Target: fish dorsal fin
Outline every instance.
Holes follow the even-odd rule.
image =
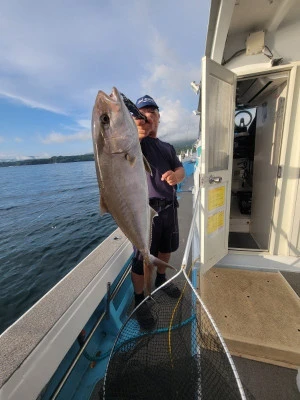
[[[152,177],[152,171],[150,166],[147,160],[143,154],[143,159],[144,165],[146,172],[148,172]]]

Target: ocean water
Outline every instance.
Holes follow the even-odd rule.
[[[109,235],[118,227],[108,213],[100,217],[99,206],[99,192],[96,178],[94,162],[80,162],[76,163],[54,164],[0,168],[0,334],[26,311]]]

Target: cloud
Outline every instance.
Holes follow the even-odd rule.
[[[17,137],[13,140],[17,143],[20,143],[24,141],[22,138]]]
[[[80,130],[82,129],[85,130],[91,130],[91,120],[89,119],[78,119],[80,120],[75,120],[73,124],[67,124],[69,125],[64,124],[60,124],[60,128],[63,128],[64,131],[75,131],[76,133]]]
[[[154,30],[153,35],[154,39],[151,42],[152,56],[151,60],[145,66],[146,73],[141,80],[141,85],[145,93],[153,96],[160,108],[161,119],[158,134],[161,139],[172,142],[182,140],[197,140],[199,129],[199,117],[196,117],[191,111],[197,107],[198,98],[194,94],[190,88],[190,82],[195,79],[199,74],[199,69],[189,63],[186,63],[178,57],[168,44],[166,40],[161,38],[158,32]],[[193,103],[193,108],[188,108],[188,103],[184,105],[180,99],[191,99],[189,103]]]
[[[168,43],[154,27],[153,29],[153,37],[149,43],[152,54],[151,58],[145,65],[146,74],[141,81],[142,87],[147,91],[154,92],[164,90],[170,96],[181,96],[183,90],[187,92],[189,84],[192,80],[198,79],[200,71],[198,65],[194,65],[190,61],[186,62],[185,58],[181,57],[176,53],[171,44]]]
[[[10,152],[12,153],[0,153],[0,160],[5,161],[20,161],[30,159],[48,158],[52,157],[47,153],[40,153],[39,155],[33,156],[29,156],[20,154],[15,152]]]
[[[77,120],[78,125],[82,127],[82,128],[89,129],[91,128],[91,120],[89,119],[83,119],[81,120]]]
[[[179,100],[173,101],[164,97],[158,99],[158,102],[162,108],[162,110],[160,113],[161,117],[158,135],[162,140],[173,142],[179,141],[190,140],[196,140],[198,136],[199,128],[199,117],[195,116],[192,112],[184,108]]]
[[[44,120],[42,128],[30,118],[20,121],[16,118],[8,124],[10,132],[2,132],[7,139],[17,135],[24,138],[30,154],[35,144],[22,131],[21,121],[26,124],[26,132],[41,132],[38,146],[53,144],[51,152],[73,152],[91,144],[90,120],[93,105],[98,89],[109,93],[114,85],[133,100],[147,93],[158,99],[162,116],[158,135],[168,141],[197,131],[198,118],[191,114],[197,106],[197,98],[188,86],[192,80],[199,81],[201,48],[204,43],[206,27],[203,17],[210,3],[196,1],[182,2],[171,8],[169,0],[162,0],[156,3],[143,0],[101,2],[92,0],[77,2],[54,0],[50,2],[10,0],[1,4],[0,79],[0,97],[6,98],[9,106],[19,103],[31,108],[38,108],[58,114]],[[16,152],[19,145],[15,144]]]
[[[55,113],[59,114],[66,115],[66,114],[63,110],[56,107],[53,107],[49,105],[38,102],[29,98],[27,98],[20,96],[20,95],[7,92],[0,89],[0,95],[1,97],[5,97],[25,105],[32,108],[36,108],[46,110]]]
[[[118,2],[107,3],[90,1],[86,3],[54,0],[48,3],[32,0],[23,4],[16,0],[12,0],[1,7],[0,76],[0,92],[2,96],[11,98],[30,107],[39,107],[47,110],[70,115],[83,114],[90,111],[98,89],[110,90],[112,86],[133,80],[135,69],[139,68],[139,64],[136,60],[136,52],[141,48],[140,37],[137,31],[139,25],[132,16],[134,5],[122,5]]]
[[[41,143],[49,145],[50,144],[64,143],[68,142],[85,141],[90,141],[91,139],[91,133],[86,131],[81,131],[74,134],[65,135],[65,134],[58,133],[54,132],[50,133],[47,137],[43,138],[40,139]]]
[[[179,63],[171,65],[166,64],[162,62],[163,63],[157,64],[150,64],[147,66],[148,74],[142,79],[141,84],[145,92],[155,93],[163,91],[171,97],[182,97],[182,92],[187,93],[190,89],[190,82],[194,80],[198,77],[199,73],[198,69],[188,64],[183,64]]]
[[[22,160],[27,158],[29,157],[19,155],[19,154],[13,152],[9,153],[0,152],[0,161],[5,161]]]
[[[6,139],[2,136],[0,136],[0,143],[3,143],[5,140]]]
[[[1,7],[1,34],[0,51],[2,55],[0,62],[0,93],[29,106],[69,115],[82,114],[84,119],[86,114],[91,112],[92,104],[99,89],[110,91],[113,85],[121,88],[126,93],[141,91],[138,87],[141,74],[145,76],[142,85],[150,90],[163,83],[161,90],[168,90],[173,86],[178,91],[185,85],[184,78],[188,80],[191,67],[180,60],[186,59],[180,52],[177,44],[185,34],[178,28],[178,22],[170,17],[167,26],[162,15],[170,13],[168,1],[163,1],[156,5],[142,0],[127,4],[114,1],[105,3],[90,1],[86,3],[62,2],[55,0],[47,3],[36,0],[27,0],[26,5],[16,0],[11,0]],[[188,4],[183,3],[172,11],[178,19],[178,12],[198,20],[194,15],[199,7],[192,1]],[[188,40],[185,46],[189,47]],[[194,75],[192,80],[198,78]],[[192,23],[187,28],[191,29]]]

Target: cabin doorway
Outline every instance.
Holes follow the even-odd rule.
[[[280,72],[276,73],[264,74],[237,79],[235,120],[232,176],[230,220],[228,245],[230,249],[253,251],[268,251],[272,224],[273,209],[276,192],[277,180],[280,179],[281,170],[279,162],[287,90],[288,72]]]

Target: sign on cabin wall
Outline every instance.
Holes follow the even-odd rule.
[[[208,194],[208,210],[211,211],[225,205],[225,186],[221,186],[221,187],[209,189]]]
[[[208,235],[209,235],[217,231],[223,227],[224,227],[224,211],[220,211],[220,212],[214,214],[208,217],[208,225],[207,229],[208,231]]]
[[[225,195],[225,186],[209,189],[208,194],[208,208],[209,214],[207,224],[207,228],[208,236],[218,231],[224,227]],[[218,211],[213,211],[218,209]]]

